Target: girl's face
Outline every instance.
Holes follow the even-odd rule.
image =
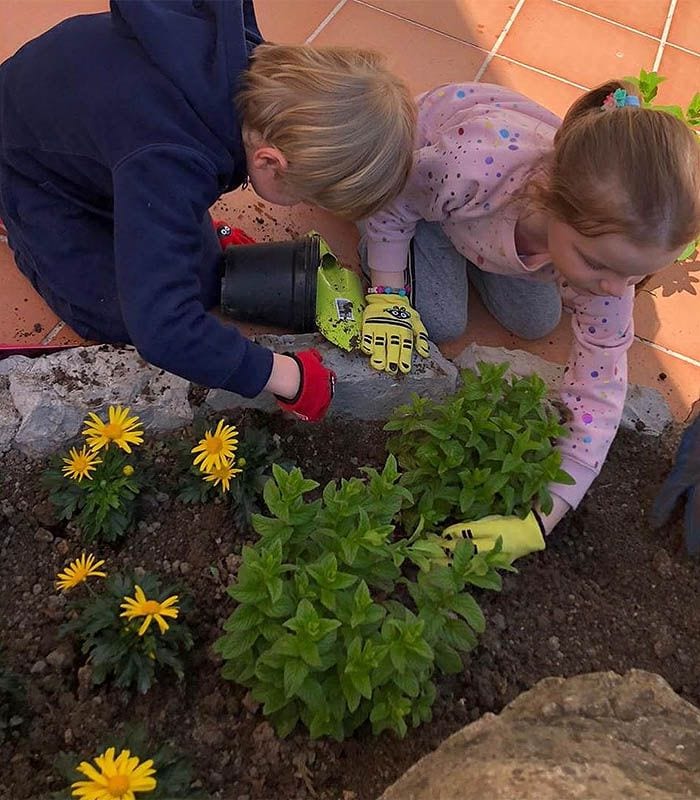
[[[669,265],[681,254],[682,248],[672,251],[649,245],[640,245],[620,234],[605,234],[589,237],[582,235],[568,225],[551,217],[548,224],[548,249],[555,267],[565,279],[575,288],[594,295],[622,297],[628,287],[637,283],[647,276],[657,272]]]

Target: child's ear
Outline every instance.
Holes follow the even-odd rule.
[[[253,153],[253,165],[259,169],[271,170],[274,174],[283,174],[287,169],[288,163],[286,158],[278,148],[268,145],[264,145],[256,148]]]

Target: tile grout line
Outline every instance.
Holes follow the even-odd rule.
[[[496,54],[505,39],[507,34],[521,10],[524,4],[525,0],[517,0],[516,4],[509,18],[506,22],[501,32],[482,63],[473,80],[476,82],[480,81]]]
[[[676,358],[697,367],[700,367],[700,361],[673,350],[643,337],[635,335],[635,340],[654,349]]]
[[[602,21],[644,37],[659,41],[659,37],[653,35],[599,14],[580,7],[564,0],[551,0],[556,4]]]
[[[360,5],[382,14],[392,17],[408,24],[422,29],[446,38],[450,40],[487,54],[487,52],[484,48],[476,44],[460,38],[448,33],[429,26],[416,20],[405,17],[395,12],[373,5],[371,0],[352,0],[355,4]]]
[[[545,70],[527,64],[511,57],[500,55],[496,55],[495,57],[502,60],[519,66],[536,73],[571,86],[584,91],[589,91],[590,87],[582,85]]]
[[[669,8],[659,44],[653,66],[651,71],[657,71],[659,67],[663,54],[670,30],[677,3],[677,0],[670,0],[669,4]]]
[[[334,18],[347,2],[347,0],[340,0],[336,5],[321,22],[304,41],[305,44],[310,44]]]
[[[352,0],[356,5],[360,5],[382,14],[392,17],[400,21],[427,31],[483,53],[487,56],[489,52],[478,45],[426,25],[420,22],[402,16],[394,12],[373,5],[371,0]],[[587,92],[591,88],[554,74],[507,56],[495,54],[496,58],[504,60],[528,70]],[[520,4],[524,3],[524,0],[520,0]]]
[[[50,343],[61,331],[65,327],[65,323],[63,321],[59,321],[49,332],[41,341],[41,345],[46,345]]]
[[[669,48],[680,51],[693,56],[700,57],[700,50],[696,51],[680,45],[670,42],[666,42],[665,48]]]

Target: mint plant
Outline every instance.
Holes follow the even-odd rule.
[[[413,496],[413,502],[404,502],[403,519],[410,528],[422,519],[429,530],[452,518],[476,520],[490,514],[525,516],[537,501],[546,515],[553,505],[547,486],[552,482],[573,483],[571,477],[561,469],[561,456],[554,442],[566,434],[555,412],[545,404],[546,386],[539,376],[504,378],[508,365],[480,363],[478,372],[467,370],[462,371],[462,384],[456,393],[441,403],[425,398],[414,398],[412,403],[398,407],[384,429],[393,432],[387,447],[396,457],[403,473],[400,483]]]
[[[465,590],[472,585],[498,590],[500,586],[499,568],[507,570],[509,559],[496,548],[488,554],[475,555],[471,543],[461,541],[449,563],[437,538],[425,537],[419,527],[410,538],[397,538],[396,517],[403,503],[412,503],[410,492],[400,484],[396,460],[390,455],[382,471],[365,468],[365,477],[328,483],[318,499],[307,499],[320,485],[304,477],[299,469],[287,471],[274,464],[273,477],[265,486],[264,497],[269,515],[253,515],[253,525],[261,539],[252,547],[245,547],[236,582],[228,590],[237,605],[215,647],[225,660],[223,676],[249,688],[282,737],[290,733],[300,721],[314,737],[331,736],[341,741],[369,719],[374,734],[388,728],[403,737],[408,727],[429,719],[436,692],[433,679],[437,672],[456,672],[462,668],[461,656],[474,647],[485,621],[477,603]]]

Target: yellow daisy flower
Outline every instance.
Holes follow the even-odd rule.
[[[64,466],[62,470],[64,474],[74,480],[81,482],[83,478],[91,479],[91,472],[96,469],[96,465],[102,463],[102,460],[97,457],[97,453],[88,450],[86,445],[79,451],[75,448],[70,449],[68,457],[63,458]]]
[[[81,800],[136,800],[135,793],[150,793],[156,788],[157,782],[154,776],[156,772],[150,759],[140,764],[138,756],[132,756],[129,750],[122,750],[115,759],[115,748],[111,747],[94,759],[97,768],[88,762],[82,762],[76,769],[89,779],[72,783],[72,796]]]
[[[63,591],[67,591],[81,583],[87,580],[88,577],[106,577],[106,572],[99,571],[99,567],[103,565],[106,561],[102,560],[96,561],[92,554],[86,557],[84,552],[80,558],[70,563],[63,572],[57,574],[56,588]]]
[[[120,617],[126,617],[129,621],[140,616],[146,617],[138,632],[138,636],[144,636],[154,618],[158,625],[161,633],[165,633],[170,626],[163,617],[177,618],[179,614],[179,609],[173,605],[179,600],[177,595],[172,596],[163,601],[148,600],[140,586],[135,585],[135,598],[125,596],[120,607],[124,610]]]
[[[214,482],[215,487],[221,484],[223,491],[228,491],[230,488],[230,480],[243,471],[233,466],[233,462],[224,461],[219,467],[214,467],[206,472],[204,480],[210,482]]]
[[[82,432],[91,448],[97,450],[108,446],[113,442],[127,453],[131,453],[131,444],[138,445],[143,443],[143,433],[138,416],[129,417],[130,411],[129,407],[123,408],[119,405],[108,407],[108,422],[104,422],[97,414],[91,411],[85,423],[86,427]]]
[[[225,424],[224,420],[220,420],[214,433],[207,431],[204,438],[200,440],[198,445],[192,449],[191,453],[198,453],[194,460],[194,465],[200,464],[200,469],[204,472],[209,472],[213,469],[222,467],[224,463],[232,461],[236,450],[238,432],[235,426]]]

